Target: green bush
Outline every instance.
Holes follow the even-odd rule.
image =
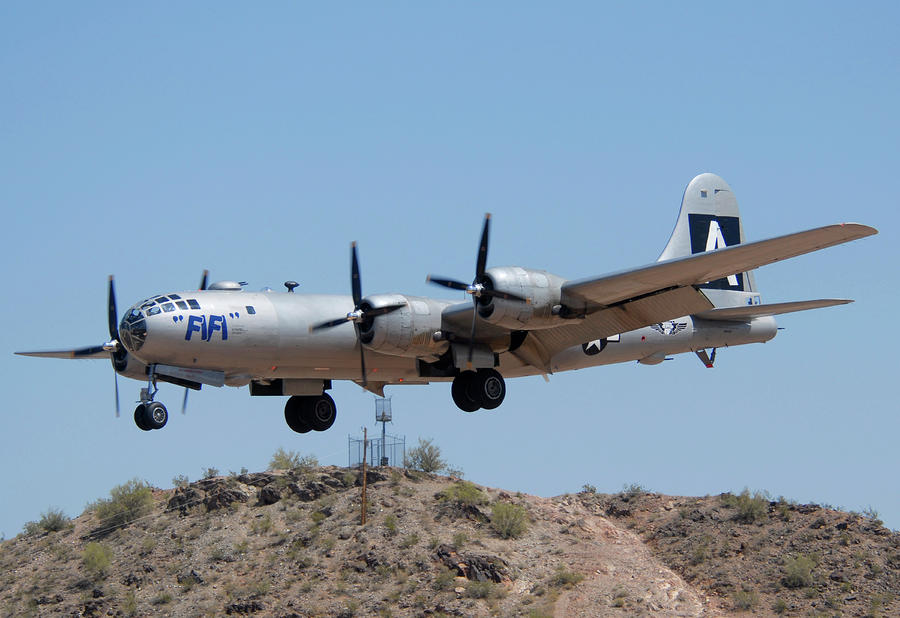
[[[86,545],[82,555],[82,562],[84,567],[88,573],[97,579],[104,577],[108,571],[111,564],[112,552],[108,547],[96,542],[91,542]]]
[[[53,532],[62,530],[66,528],[70,525],[70,519],[60,510],[51,508],[42,515],[40,520],[36,522],[32,521],[26,523],[23,527],[23,531],[26,536],[33,536],[45,532]]]
[[[580,582],[584,579],[584,575],[575,571],[567,570],[564,566],[560,565],[550,579],[550,585],[556,587],[564,587],[568,588]]]
[[[432,438],[427,439],[419,438],[418,442],[418,446],[412,449],[408,452],[404,463],[406,467],[422,471],[428,473],[436,473],[446,468],[447,464],[441,457],[441,451],[439,447],[433,444]]]
[[[782,580],[783,585],[788,588],[800,588],[812,585],[814,580],[812,571],[817,564],[816,560],[812,557],[808,556],[797,556],[799,557],[787,559],[784,564],[784,576]]]
[[[299,452],[293,451],[287,451],[279,447],[273,455],[268,466],[268,470],[277,470],[300,471],[304,472],[309,471],[319,466],[319,463],[316,457],[312,455],[302,456]]]
[[[520,505],[504,502],[498,502],[493,505],[491,518],[490,522],[495,531],[504,539],[517,538],[526,532],[528,526],[526,509]]]
[[[488,497],[484,492],[471,482],[465,481],[460,481],[452,485],[440,493],[439,499],[458,503],[462,505],[474,506],[488,503]]]
[[[742,523],[751,523],[765,518],[767,514],[769,505],[769,496],[764,492],[757,491],[751,495],[748,489],[745,488],[740,494],[736,496],[730,493],[722,494],[721,500],[724,506],[736,509],[736,513],[734,519]]]
[[[384,520],[384,524],[387,530],[388,536],[395,536],[398,531],[397,524],[397,520],[396,516],[392,514],[388,514]]]
[[[123,484],[115,487],[110,492],[110,499],[100,499],[92,505],[102,529],[107,530],[128,524],[149,513],[153,505],[153,497],[150,485],[143,481],[137,479],[133,479]]]
[[[752,590],[742,590],[735,591],[732,597],[735,609],[742,611],[752,610],[758,603],[759,599],[758,594]]]

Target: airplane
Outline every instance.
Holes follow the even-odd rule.
[[[108,285],[109,341],[97,346],[42,352],[15,352],[27,356],[65,358],[111,358],[115,374],[147,382],[134,413],[135,424],[144,431],[161,429],[168,421],[167,407],[156,399],[158,381],[176,384],[192,390],[203,386],[249,386],[250,396],[288,396],[283,415],[294,432],[325,431],[334,424],[338,408],[328,393],[334,380],[350,380],[381,397],[387,385],[451,382],[452,401],[464,412],[496,409],[506,397],[506,379],[626,362],[656,365],[676,354],[694,352],[706,367],[713,367],[717,348],[765,342],[777,335],[776,315],[850,303],[837,298],[763,304],[752,271],[760,266],[876,234],[878,230],[855,222],[832,225],[754,242],[746,242],[735,195],[724,179],[706,172],[693,178],[686,188],[674,230],[658,261],[638,268],[572,281],[546,271],[513,266],[487,268],[491,214],[485,215],[472,283],[429,275],[429,283],[464,292],[472,299],[461,302],[394,293],[363,296],[356,242],[351,245],[351,296],[294,293],[297,282],[285,281],[286,291],[243,292],[244,282],[222,281],[207,286],[208,271],[204,271],[199,290],[160,294],[133,304],[119,320],[112,275]],[[118,415],[118,380],[116,376],[116,410]]]

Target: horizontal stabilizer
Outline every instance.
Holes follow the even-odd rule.
[[[47,358],[76,359],[109,359],[110,352],[102,346],[94,346],[65,350],[47,351],[14,352],[18,355]]]
[[[710,320],[735,321],[742,321],[760,317],[771,316],[795,312],[847,304],[854,301],[847,299],[821,299],[817,300],[798,301],[769,304],[720,308],[714,309],[696,314],[695,317]]]

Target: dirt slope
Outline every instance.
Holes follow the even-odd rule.
[[[763,615],[779,612],[789,615],[896,615],[900,562],[900,538],[868,519],[822,508],[766,503],[765,513],[748,523],[734,518],[742,511],[721,498],[678,498],[638,492],[609,495],[585,493],[548,499],[462,484],[453,479],[396,469],[369,472],[367,524],[362,527],[359,476],[341,468],[327,467],[304,471],[259,473],[208,479],[174,490],[154,490],[150,513],[125,525],[112,527],[88,511],[62,531],[25,534],[0,544],[0,615],[347,616],[359,615],[712,616],[744,610]],[[810,556],[809,581],[785,583],[787,560]],[[523,514],[524,531],[512,539],[502,533],[514,532],[518,512]]]

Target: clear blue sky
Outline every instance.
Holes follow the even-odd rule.
[[[769,344],[722,350],[713,371],[687,355],[653,368],[631,364],[509,382],[506,403],[495,412],[466,415],[452,405],[448,385],[392,388],[395,433],[435,438],[447,459],[479,483],[548,496],[577,491],[586,482],[608,492],[634,482],[664,493],[697,495],[748,488],[858,510],[872,506],[892,528],[900,527],[897,397],[898,211],[897,174],[900,169],[900,8],[896,2],[846,3],[264,3],[201,2],[180,4],[3,2],[0,6],[0,197],[2,208],[2,422],[0,531],[9,538],[52,505],[74,515],[115,485],[137,476],[165,488],[178,473],[196,479],[204,468],[262,470],[278,446],[317,455],[324,464],[347,464],[347,436],[375,426],[373,397],[351,383],[335,384],[340,417],[328,433],[296,435],[286,427],[280,398],[250,398],[247,390],[204,388],[180,416],[181,390],[163,385],[160,397],[174,413],[164,431],[141,433],[130,417],[141,383],[120,378],[124,414],[114,419],[110,363],[13,357],[14,350],[91,345],[106,340],[106,275],[116,273],[120,309],[148,295],[196,287],[203,267],[216,279],[245,279],[253,290],[295,278],[303,291],[347,293],[350,240],[360,241],[364,291],[443,295],[425,284],[426,273],[470,276],[483,213],[495,214],[489,264],[540,267],[573,279],[653,262],[669,236],[686,183],[700,171],[720,173],[737,193],[748,237],[758,239],[845,220],[878,226],[879,236],[761,269],[756,278],[767,302],[846,296],[856,304],[780,318],[784,330]]]

